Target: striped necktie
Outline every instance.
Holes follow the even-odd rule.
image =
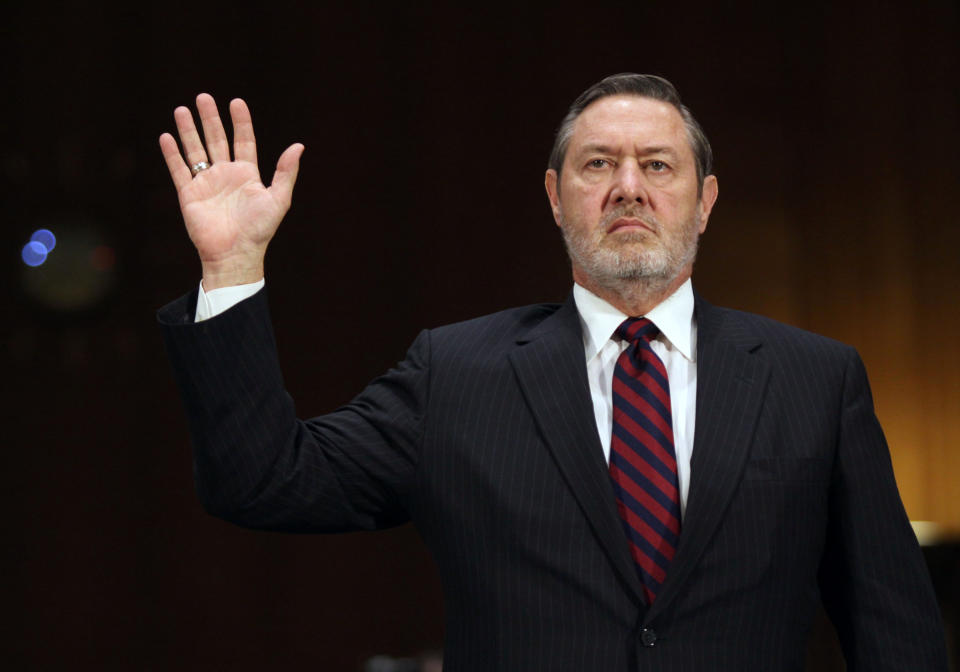
[[[650,342],[660,330],[646,318],[628,318],[616,329],[616,335],[631,345],[619,355],[612,382],[613,402],[613,426],[610,456],[610,471],[618,510],[629,541],[630,549],[649,604],[653,603],[677,547],[680,530],[680,513],[677,468],[674,446],[669,386],[664,365],[651,348]]]

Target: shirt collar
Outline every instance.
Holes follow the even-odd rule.
[[[694,361],[693,344],[693,328],[694,299],[691,280],[688,278],[674,293],[655,307],[644,316],[653,322],[659,329],[663,338],[684,357],[690,361]],[[616,329],[627,316],[607,302],[575,282],[573,293],[583,329],[584,346],[587,361],[593,358],[613,336]]]

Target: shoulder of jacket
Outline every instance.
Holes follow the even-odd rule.
[[[853,346],[824,335],[762,315],[734,309],[711,306],[710,310],[719,312],[727,329],[735,329],[754,336],[765,345],[775,347],[779,345],[802,349],[814,350],[822,353],[830,352],[842,357],[856,353]]]

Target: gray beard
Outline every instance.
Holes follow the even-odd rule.
[[[625,243],[653,241],[655,245],[635,252],[601,246],[584,235],[571,232],[569,227],[562,226],[563,237],[572,262],[584,272],[594,283],[623,297],[654,296],[664,292],[685,268],[695,260],[700,235],[694,222],[689,224],[676,239],[657,239],[653,233],[622,233],[619,238]],[[599,230],[605,231],[612,221],[627,214],[637,215],[617,210],[604,219]],[[645,214],[642,219],[656,231],[661,232],[664,228],[653,218]]]

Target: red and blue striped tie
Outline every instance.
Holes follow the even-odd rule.
[[[630,550],[642,582],[648,603],[653,603],[677,547],[680,531],[680,513],[677,471],[668,380],[664,365],[651,348],[650,342],[660,330],[646,318],[628,318],[616,329],[616,335],[630,344],[617,361],[612,384],[613,400],[613,426],[610,456],[610,472],[619,513],[630,544]]]

